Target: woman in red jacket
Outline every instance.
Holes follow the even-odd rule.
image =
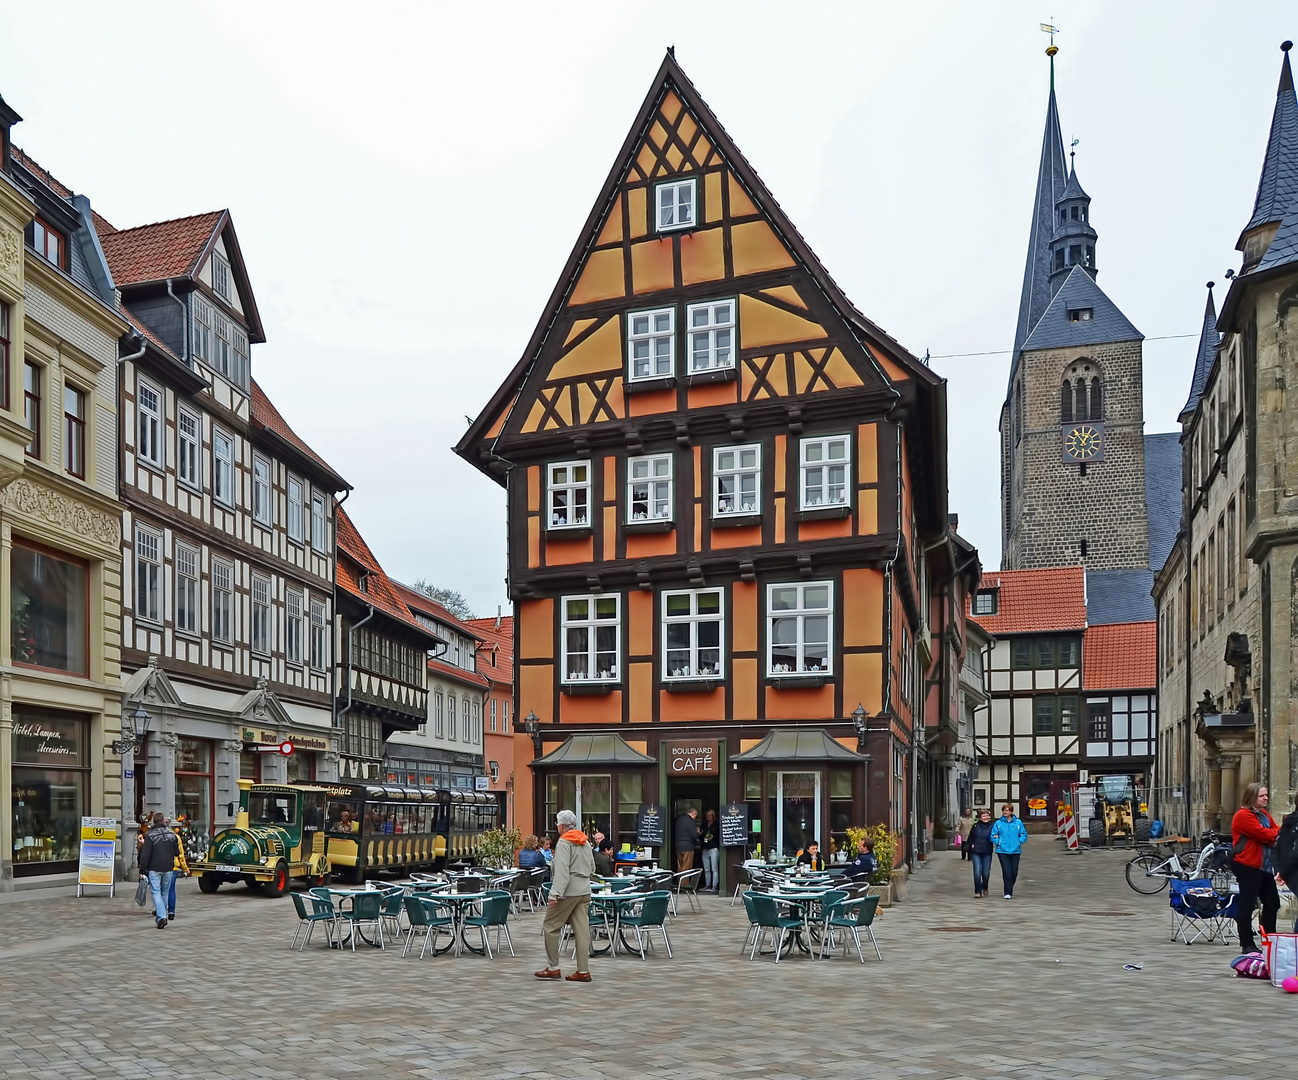
[[[1233,842],[1233,868],[1239,885],[1237,925],[1241,952],[1246,953],[1257,951],[1252,922],[1254,908],[1260,898],[1262,907],[1260,925],[1265,932],[1275,934],[1279,900],[1271,857],[1280,830],[1267,811],[1269,792],[1265,785],[1251,783],[1245,787],[1241,808],[1234,814],[1231,825]]]

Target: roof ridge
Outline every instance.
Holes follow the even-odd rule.
[[[118,237],[123,237],[129,234],[166,225],[192,221],[209,217],[218,217],[228,212],[228,207],[216,210],[196,213],[172,218],[164,219],[138,225],[115,229],[113,236]]]

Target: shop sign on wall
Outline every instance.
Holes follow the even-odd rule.
[[[667,753],[666,757],[668,774],[672,776],[715,776],[719,774],[719,739],[698,739],[696,740],[677,740],[666,743]]]

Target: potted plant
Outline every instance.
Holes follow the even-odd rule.
[[[477,847],[477,856],[483,865],[495,869],[507,869],[514,865],[517,852],[521,846],[522,838],[520,831],[516,828],[497,827],[484,833],[479,837]]]

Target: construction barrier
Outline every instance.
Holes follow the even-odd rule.
[[[1063,817],[1063,834],[1067,850],[1071,852],[1079,852],[1079,844],[1076,818],[1070,805],[1064,802],[1061,806]]]
[[[1065,819],[1066,813],[1069,809],[1068,805],[1062,798],[1057,802],[1056,811],[1056,821],[1057,835],[1061,836],[1065,836]]]

